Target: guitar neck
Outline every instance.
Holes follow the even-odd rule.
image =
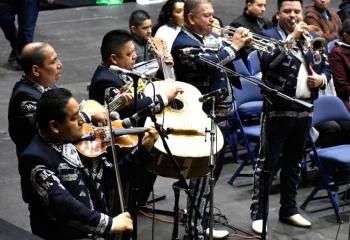
[[[174,71],[172,67],[169,65],[165,63],[165,58],[164,54],[160,54],[162,55],[160,57],[163,71],[164,79],[175,79]]]
[[[116,98],[109,103],[109,108],[111,112],[113,111],[117,111],[124,105],[125,101],[123,97],[124,96],[120,96]]]

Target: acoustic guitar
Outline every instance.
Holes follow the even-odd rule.
[[[201,177],[207,174],[210,170],[208,166],[210,153],[210,135],[209,131],[211,127],[211,121],[202,109],[202,104],[198,100],[201,95],[200,91],[192,85],[187,83],[168,79],[170,80],[159,81],[148,84],[143,91],[146,96],[153,96],[155,88],[155,94],[165,93],[169,87],[180,87],[184,89],[184,92],[176,97],[174,101],[167,106],[162,113],[156,115],[158,124],[162,124],[164,129],[170,128],[173,129],[185,129],[182,133],[168,134],[167,142],[172,153],[175,157],[185,178],[191,179]],[[162,142],[159,138],[154,145],[156,152],[156,156],[153,164],[149,164],[149,169],[159,175],[172,178],[177,178],[177,173],[170,158],[168,156]],[[216,148],[213,152],[216,154],[223,148],[224,140],[222,133],[218,127],[216,127]],[[145,125],[148,126],[154,124],[148,118]],[[194,131],[188,131],[192,129]]]

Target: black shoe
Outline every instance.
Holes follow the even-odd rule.
[[[16,56],[14,50],[12,50],[8,58],[8,62],[12,64],[12,63],[16,61]]]

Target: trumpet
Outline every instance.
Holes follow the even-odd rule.
[[[289,48],[288,44],[278,40],[261,35],[255,33],[251,33],[252,35],[253,42],[252,44],[253,48],[254,48],[260,51],[272,54],[272,53],[277,46],[280,46],[288,50]],[[231,40],[237,28],[231,26],[219,27],[221,26],[212,25],[212,27],[220,29],[223,33],[224,36],[229,40]]]
[[[320,37],[313,37],[308,30],[305,29],[302,33],[301,46],[305,52],[309,50],[312,52],[324,52],[327,46],[327,42],[324,38]],[[295,19],[292,19],[292,22],[294,26],[295,27],[297,23]]]

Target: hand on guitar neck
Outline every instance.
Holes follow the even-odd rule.
[[[170,78],[174,79],[174,77],[172,76],[168,76],[169,74],[165,73],[171,71],[168,69],[172,69],[174,63],[172,55],[168,52],[166,45],[166,43],[161,39],[153,37],[149,37],[151,38],[148,38],[148,42],[156,56],[157,56],[158,63],[161,68],[161,70],[164,74],[165,75],[164,77],[165,79]]]

